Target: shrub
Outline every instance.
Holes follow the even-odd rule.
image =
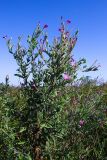
[[[95,85],[93,85],[88,83],[78,86],[74,84],[78,81],[78,72],[81,68],[83,72],[94,71],[99,67],[93,65],[88,68],[86,64],[86,60],[83,58],[76,62],[73,57],[72,51],[76,43],[78,31],[77,30],[72,37],[66,26],[70,24],[70,20],[66,20],[65,24],[62,20],[59,31],[60,33],[60,37],[54,39],[53,43],[50,45],[48,41],[48,36],[45,31],[48,26],[46,23],[42,28],[39,23],[31,36],[28,36],[27,42],[28,46],[26,48],[21,45],[21,37],[19,37],[16,49],[9,38],[7,41],[9,52],[12,54],[18,65],[17,73],[15,75],[23,79],[20,87],[12,90],[7,85],[6,92],[1,96],[0,103],[2,107],[1,120],[1,153],[2,159],[9,159],[28,160],[40,160],[45,159],[55,160],[88,159],[103,159],[106,155],[106,146],[107,142],[106,131],[106,115],[103,111],[106,107],[102,101],[103,92],[98,92],[94,91]]]

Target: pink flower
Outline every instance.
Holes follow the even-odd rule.
[[[70,80],[72,78],[66,73],[65,72],[63,76],[64,80]]]
[[[71,51],[74,46],[75,46],[77,39],[77,37],[70,39],[70,42],[69,44]]]
[[[76,61],[72,62],[71,63],[72,68],[74,68],[74,70],[77,66],[77,65]]]
[[[84,125],[85,121],[84,120],[80,120],[79,123],[80,126],[82,127]]]
[[[69,24],[72,22],[69,20],[66,21],[68,25]]]
[[[48,25],[46,23],[43,28],[43,29],[48,28]]]
[[[77,66],[77,62],[72,58],[71,57],[70,64],[74,70]]]
[[[72,46],[73,45],[74,46],[77,40],[77,37],[74,38],[70,40],[72,41],[70,42]]]

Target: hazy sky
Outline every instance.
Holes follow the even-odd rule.
[[[60,23],[60,17],[63,16],[65,20],[70,18],[71,22],[71,30],[75,31],[78,27],[79,31],[78,41],[73,52],[76,58],[85,57],[89,65],[97,59],[101,66],[100,70],[98,72],[90,74],[93,77],[98,77],[107,80],[107,0],[0,0],[0,82],[4,81],[5,76],[9,73],[11,83],[17,83],[17,78],[13,76],[16,72],[17,66],[13,58],[8,52],[8,50],[4,40],[3,41],[2,36],[7,35],[12,38],[15,43],[17,42],[17,38],[19,35],[23,35],[25,41],[27,35],[32,33],[39,20],[42,25],[48,24],[49,28],[48,28],[50,40],[56,35],[58,34],[58,27]]]

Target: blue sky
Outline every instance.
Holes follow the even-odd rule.
[[[101,66],[98,72],[89,74],[87,75],[91,75],[93,78],[98,76],[106,81],[107,79],[107,22],[107,0],[0,0],[0,57],[0,82],[4,81],[5,75],[9,74],[11,83],[16,84],[18,80],[14,77],[14,73],[16,73],[17,66],[12,56],[8,52],[7,47],[4,40],[1,38],[3,35],[7,35],[12,38],[15,43],[17,42],[17,37],[22,34],[25,40],[27,35],[32,33],[39,20],[42,25],[48,24],[49,28],[48,28],[50,40],[56,35],[58,34],[58,27],[60,23],[60,17],[63,16],[65,20],[70,18],[71,22],[71,30],[75,31],[78,27],[79,31],[78,41],[73,52],[76,58],[86,57],[89,66],[96,59]]]

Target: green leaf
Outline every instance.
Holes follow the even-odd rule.
[[[23,76],[19,74],[13,74],[18,77],[23,78]]]
[[[18,142],[19,145],[21,145],[25,144],[25,142]]]
[[[25,131],[27,129],[24,127],[22,127],[19,132],[21,133]]]
[[[46,123],[42,124],[41,123],[41,128],[51,128],[53,127],[49,124],[44,124]]]

